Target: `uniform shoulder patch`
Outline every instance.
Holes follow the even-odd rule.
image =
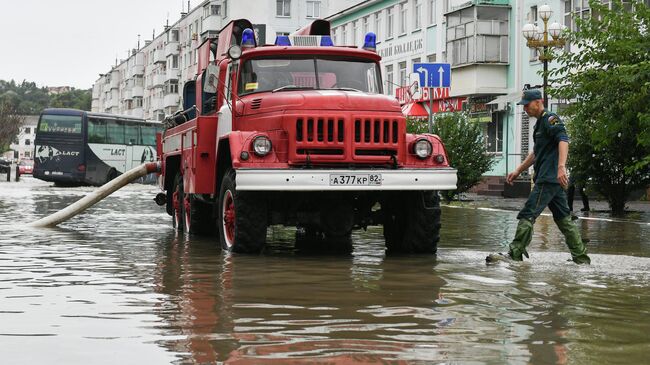
[[[559,118],[555,115],[550,115],[548,119],[550,125],[555,125],[559,120]]]

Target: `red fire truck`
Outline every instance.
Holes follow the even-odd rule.
[[[368,34],[363,48],[332,45],[329,22],[318,20],[289,36],[277,38],[274,45],[257,45],[252,25],[247,19],[233,20],[219,32],[218,39],[206,39],[198,49],[198,74],[195,80],[186,83],[183,93],[184,110],[166,119],[168,127],[159,137],[158,150],[162,165],[158,183],[166,194],[159,194],[157,201],[166,207],[176,229],[190,233],[216,234],[223,249],[238,252],[258,252],[265,247],[267,227],[271,225],[297,226],[300,236],[321,239],[323,243],[349,241],[352,230],[382,224],[388,251],[435,253],[440,229],[439,191],[456,189],[456,171],[449,166],[444,146],[439,137],[431,134],[414,135],[406,132],[406,122],[396,98],[383,95],[379,61],[373,33]]]

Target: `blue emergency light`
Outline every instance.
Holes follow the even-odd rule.
[[[364,50],[375,51],[376,51],[376,34],[373,32],[368,32],[365,36],[363,48]]]
[[[255,46],[255,35],[253,30],[249,28],[245,28],[242,34],[241,48],[254,48]]]
[[[332,39],[330,36],[325,35],[321,37],[320,47],[321,46],[334,46]]]
[[[291,46],[291,43],[289,37],[285,35],[278,35],[277,37],[276,35],[275,45],[280,46]]]

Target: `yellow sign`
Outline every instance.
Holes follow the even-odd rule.
[[[247,91],[252,90],[256,90],[258,87],[258,83],[256,82],[254,83],[246,83],[245,86],[245,90]]]

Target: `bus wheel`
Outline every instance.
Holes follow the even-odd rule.
[[[437,192],[431,191],[422,191],[420,192],[404,192],[390,195],[381,202],[384,221],[383,223],[384,235],[388,253],[430,253],[435,254],[437,250],[437,245],[440,238],[440,219],[441,215],[440,208],[440,201]]]
[[[183,188],[183,184],[182,175],[177,174],[174,180],[172,199],[172,218],[173,226],[176,231],[183,231],[182,206]]]
[[[115,168],[111,168],[108,173],[107,176],[106,183],[107,183],[115,179],[118,175],[118,173],[116,169]]]
[[[196,234],[203,234],[208,235],[214,232],[214,228],[212,213],[212,207],[211,205],[200,200],[193,194],[185,193],[185,198],[183,201],[183,206],[184,226],[189,233]]]
[[[221,185],[219,196],[219,206],[217,224],[222,249],[229,251],[245,253],[259,253],[264,247],[266,242],[267,218],[267,211],[266,200],[262,194],[255,192],[236,191],[235,181],[236,173],[231,169],[224,174]]]

